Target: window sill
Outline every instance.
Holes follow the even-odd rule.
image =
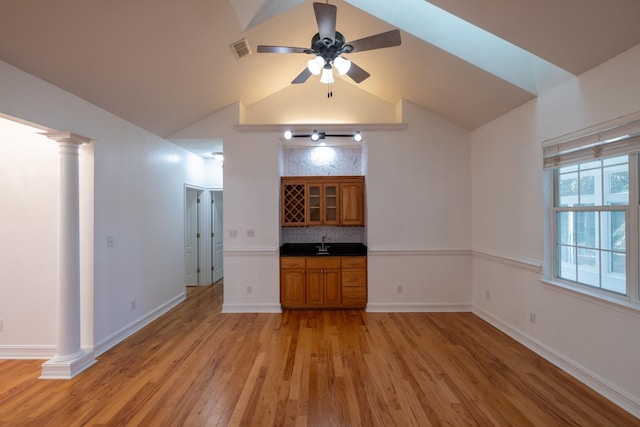
[[[592,303],[630,315],[640,318],[640,304],[633,302],[626,296],[622,295],[618,296],[594,289],[593,290],[579,285],[575,285],[556,280],[541,279],[540,281],[549,289],[558,292]]]

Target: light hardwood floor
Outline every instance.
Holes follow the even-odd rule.
[[[186,302],[98,358],[98,363],[72,380],[38,380],[42,361],[0,361],[0,426],[339,426],[638,426],[640,421],[619,408],[470,313],[429,313],[383,314],[353,310],[335,311],[288,311],[281,314],[220,314],[222,290],[219,285],[189,289]]]

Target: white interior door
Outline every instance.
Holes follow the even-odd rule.
[[[198,192],[193,189],[186,189],[185,206],[185,286],[198,286],[198,196]]]
[[[223,278],[224,273],[223,272],[223,191],[211,191],[212,201],[212,213],[211,217],[212,221],[211,228],[213,230],[212,237],[212,268],[213,266],[212,282],[215,282]]]

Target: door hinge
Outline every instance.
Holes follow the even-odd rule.
[[[214,233],[212,231],[211,235],[212,239],[214,237]]]
[[[197,268],[197,273],[200,273],[200,268]]]
[[[197,233],[196,237],[199,239],[200,237],[200,233]]]
[[[214,266],[212,266],[211,269],[211,271],[214,271]]]
[[[200,203],[201,202],[200,198],[197,198],[197,203]]]

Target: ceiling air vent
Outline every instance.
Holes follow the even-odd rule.
[[[230,45],[230,47],[234,54],[237,60],[238,59],[239,59],[250,54],[251,52],[249,45],[246,39],[242,39]]]

